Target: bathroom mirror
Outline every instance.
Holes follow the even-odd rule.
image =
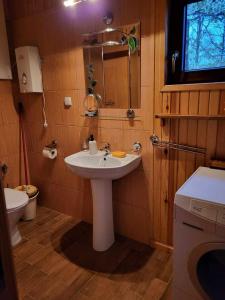
[[[119,108],[123,109],[134,108],[140,108],[140,82],[141,78],[140,41],[140,23],[136,23],[118,28],[107,28],[99,32],[83,34],[83,46],[86,82],[87,94],[95,94],[100,108]]]

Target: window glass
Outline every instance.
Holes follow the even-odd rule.
[[[184,43],[185,41],[184,50],[183,68],[185,72],[194,71],[207,70],[212,69],[225,68],[225,0],[205,0],[192,3],[186,5],[185,10]]]

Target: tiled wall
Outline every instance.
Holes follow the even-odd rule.
[[[137,1],[107,1],[99,0],[94,4],[82,5],[72,9],[66,9],[59,5],[59,1],[32,1],[29,6],[26,1],[21,1],[18,8],[18,1],[12,1],[12,29],[15,46],[35,45],[39,47],[43,63],[44,86],[46,97],[46,107],[49,126],[47,130],[43,128],[42,109],[42,101],[41,96],[35,95],[22,96],[25,107],[25,115],[28,144],[30,167],[32,182],[40,188],[40,203],[83,220],[92,221],[92,203],[90,185],[89,180],[84,180],[73,174],[66,167],[63,158],[81,149],[82,142],[92,132],[100,145],[105,142],[110,142],[113,150],[120,150],[131,151],[134,141],[140,141],[143,146],[143,164],[136,171],[124,178],[113,183],[115,222],[117,230],[127,236],[148,243],[151,237],[152,227],[152,203],[150,182],[152,174],[152,149],[148,138],[152,134],[153,118],[154,55],[154,36],[150,33],[154,31],[154,19],[151,14],[154,9],[154,3],[147,0]],[[107,9],[113,11],[115,18],[114,25],[130,24],[141,20],[142,26],[142,38],[141,42],[142,54],[142,75],[141,84],[142,108],[135,111],[140,118],[136,121],[132,122],[115,119],[117,117],[125,114],[125,110],[106,110],[101,113],[116,116],[110,120],[88,120],[81,116],[83,112],[83,102],[85,91],[83,59],[82,50],[80,46],[80,33],[104,27],[102,16]],[[41,152],[44,145],[52,141],[55,138],[59,144],[59,156],[54,162],[43,158]],[[73,100],[73,105],[71,109],[65,109],[63,102],[65,96],[71,96]]]
[[[4,179],[4,185],[6,186],[13,187],[18,185],[20,181],[21,172],[20,167],[21,166],[20,161],[21,161],[19,151],[19,122],[18,115],[15,108],[14,100],[12,94],[12,86],[10,81],[6,81],[0,80],[0,162],[7,164],[8,168],[8,172]]]

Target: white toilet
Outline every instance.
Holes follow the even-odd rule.
[[[23,215],[25,210],[26,205],[28,204],[29,198],[25,192],[17,191],[12,189],[6,188],[4,190],[5,194],[5,198],[7,211],[9,227],[11,239],[11,242],[12,246],[16,246],[22,239],[22,238],[18,229],[17,224],[20,219]]]

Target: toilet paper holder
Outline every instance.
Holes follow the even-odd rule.
[[[57,148],[58,142],[55,140],[53,140],[50,144],[46,145],[45,148],[50,149],[52,150]]]
[[[58,154],[57,149],[57,144],[58,144],[56,140],[53,140],[51,143],[45,146],[42,152],[43,156],[46,158],[53,160],[57,157]]]

